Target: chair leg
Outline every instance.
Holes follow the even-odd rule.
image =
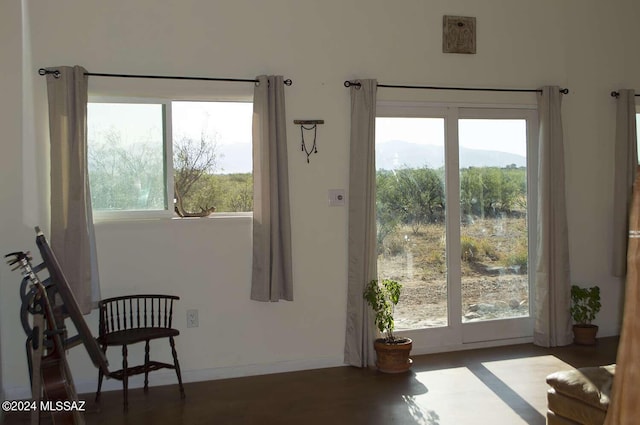
[[[147,393],[148,391],[148,385],[149,363],[149,351],[150,349],[149,344],[149,340],[145,340],[145,357],[144,368],[145,372],[144,385],[144,392]]]
[[[123,373],[122,375],[123,385],[124,411],[128,410],[128,370],[127,353],[128,355],[127,345],[123,345],[122,347],[123,365],[123,369],[122,367]]]
[[[99,375],[98,378],[98,386],[95,398],[95,401],[98,402],[100,397],[101,392],[101,388],[103,380],[103,372],[101,368],[98,368]],[[104,354],[106,355],[107,347],[108,346],[104,345],[101,347]]]
[[[173,337],[170,337],[170,343],[173,357],[174,361],[174,365],[179,385],[180,392],[181,398],[185,398],[185,394],[183,385],[182,381],[180,368],[175,347],[175,342]]]
[[[99,368],[98,385],[95,397],[95,402],[99,402],[101,392],[101,388],[103,380],[103,373],[101,368]]]

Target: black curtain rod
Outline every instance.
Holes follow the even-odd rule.
[[[611,94],[612,97],[618,98],[620,94],[620,93],[616,91],[612,91]],[[633,96],[637,97],[640,97],[640,94],[636,94]]]
[[[478,91],[503,92],[535,92],[540,93],[543,91],[539,89],[514,89],[492,88],[480,88],[458,87],[425,86],[399,85],[377,84],[377,87],[392,88],[417,89],[442,90]],[[355,86],[359,87],[362,83],[347,81],[343,82],[345,87]],[[569,89],[565,88],[561,88],[560,91],[563,94],[569,94]]]
[[[257,83],[258,79],[240,79],[224,78],[202,77],[169,76],[147,75],[121,74],[101,73],[84,72],[84,75],[91,76],[107,77],[130,78],[159,79],[187,80],[208,81],[242,82],[250,82]],[[53,74],[55,78],[60,78],[60,71],[42,68],[38,70],[39,75],[43,76],[49,74]],[[288,86],[292,86],[292,80],[289,79],[284,80],[284,84]]]

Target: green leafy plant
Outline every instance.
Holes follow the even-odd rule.
[[[576,285],[572,285],[571,290],[571,299],[572,303],[570,312],[575,323],[579,325],[585,325],[590,324],[595,318],[601,307],[600,296],[600,289],[597,285],[589,288],[583,288]]]
[[[398,303],[402,285],[396,281],[389,279],[383,279],[380,283],[374,278],[366,287],[363,295],[365,299],[375,312],[375,324],[379,331],[385,334],[385,342],[392,343],[397,340],[393,333],[395,327],[393,315],[395,305]]]

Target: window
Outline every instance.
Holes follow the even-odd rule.
[[[530,317],[531,262],[534,232],[530,230],[530,211],[535,211],[535,186],[537,129],[535,109],[477,109],[459,107],[433,108],[422,105],[379,104],[376,122],[376,190],[378,265],[379,279],[390,278],[403,283],[403,294],[395,312],[396,326],[399,330],[432,329],[471,323]]]
[[[213,208],[218,212],[251,212],[253,203],[252,155],[252,104],[237,102],[172,102],[173,132],[174,176],[175,187],[181,198],[185,209],[189,212],[196,212]]]
[[[203,101],[101,100],[88,103],[88,146],[89,176],[93,209],[98,217],[125,217],[139,215],[145,217],[179,215],[206,215],[210,213],[239,213],[252,211],[253,194],[251,121],[252,117],[252,102],[207,102]]]
[[[166,210],[168,206],[165,169],[166,148],[165,105],[160,103],[88,103],[88,148],[89,170],[93,209],[97,211],[158,210]]]

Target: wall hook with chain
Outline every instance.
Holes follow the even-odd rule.
[[[317,147],[316,143],[317,137],[317,125],[324,124],[324,120],[294,120],[294,124],[300,125],[301,131],[301,150],[306,153],[307,157],[307,163],[310,162],[309,158],[312,153],[317,153]],[[304,132],[305,130],[309,131],[313,131],[313,143],[309,149],[305,141]]]

